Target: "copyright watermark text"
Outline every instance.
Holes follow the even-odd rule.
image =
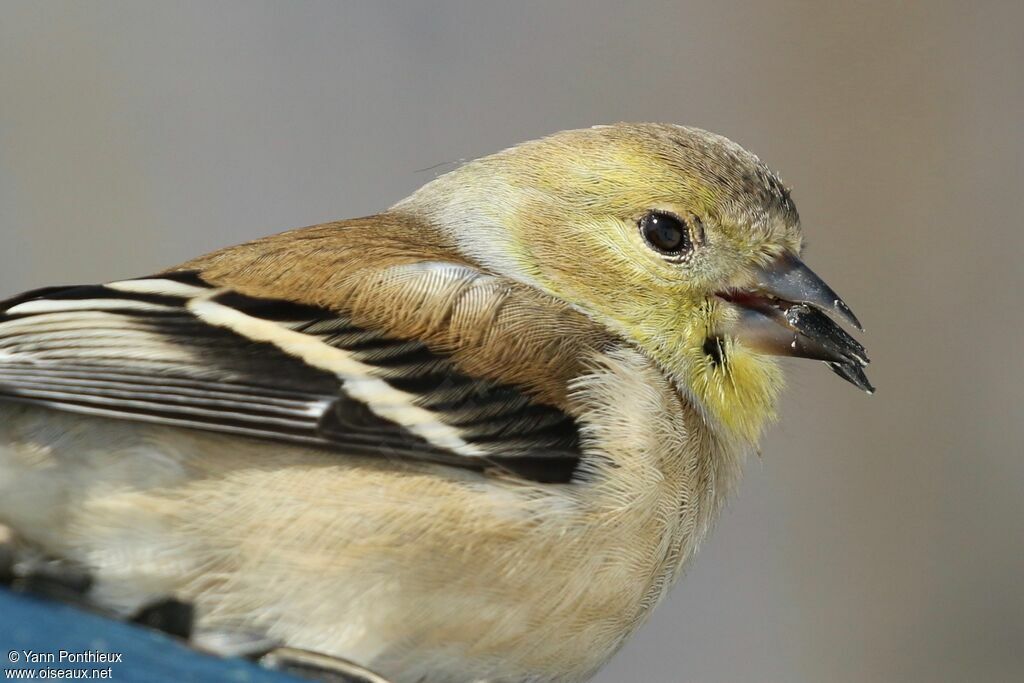
[[[103,680],[113,679],[113,665],[123,663],[123,657],[121,653],[96,650],[82,650],[78,651],[61,649],[54,651],[20,650],[8,650],[3,679],[8,680],[54,679]],[[79,666],[84,664],[89,665],[97,664],[101,666]]]

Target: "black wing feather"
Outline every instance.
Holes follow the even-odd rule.
[[[322,447],[360,455],[423,460],[479,470],[500,469],[534,481],[569,482],[578,465],[580,442],[576,421],[558,408],[539,403],[518,387],[470,377],[458,371],[451,359],[416,340],[392,338],[377,330],[359,327],[335,311],[212,288],[195,273],[186,272],[133,281],[144,286],[95,285],[38,289],[0,304],[0,400],[31,403],[73,412],[221,432]],[[341,351],[366,369],[367,377],[410,396],[410,406],[423,410],[466,444],[462,450],[440,443],[376,409],[371,400],[350,394],[344,376],[312,364],[274,343],[253,340],[235,330],[200,319],[188,304],[200,297],[259,321],[268,321]]]

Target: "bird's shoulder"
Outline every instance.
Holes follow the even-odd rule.
[[[49,288],[28,293],[0,305],[0,398],[78,412],[296,442],[372,455],[433,461],[481,470],[496,468],[541,481],[570,480],[581,458],[580,427],[570,388],[615,337],[575,309],[532,288],[484,271],[417,226],[392,218],[371,218],[315,226],[220,250],[153,276],[98,285]]]
[[[456,367],[471,374],[524,387],[538,398],[565,407],[569,384],[586,371],[593,354],[621,341],[613,332],[570,305],[531,286],[488,271],[467,258],[438,233],[407,215],[386,214],[310,226],[216,251],[173,268],[168,273],[194,273],[205,282],[249,297],[312,306],[347,316],[352,322],[397,338],[417,339],[436,351],[450,356]]]

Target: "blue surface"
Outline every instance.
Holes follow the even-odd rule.
[[[156,631],[108,619],[70,606],[0,589],[0,656],[6,680],[18,669],[35,669],[37,680],[43,676],[42,669],[93,669],[92,679],[155,683],[186,681],[222,681],[244,683],[294,683],[299,680],[240,659],[223,659],[196,652],[179,641]],[[108,653],[120,656],[121,662],[68,663],[59,659],[61,650],[73,653]],[[53,658],[52,662],[25,662],[33,657],[29,653],[43,655],[42,659]],[[73,674],[64,673],[62,678],[71,678]],[[53,680],[53,674],[43,680]]]

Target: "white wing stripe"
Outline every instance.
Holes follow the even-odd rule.
[[[161,278],[152,279],[128,280],[110,283],[105,285],[106,288],[126,293],[156,295],[190,298],[209,292],[209,289]]]
[[[174,311],[175,309],[171,307],[135,300],[123,299],[72,299],[68,300],[52,299],[40,299],[24,302],[7,309],[6,314],[12,315],[35,314],[87,310],[91,311],[104,310],[161,311]]]
[[[291,330],[273,322],[253,317],[204,297],[191,300],[187,305],[196,317],[212,325],[229,329],[249,339],[273,344],[283,351],[319,369],[330,372],[342,380],[342,387],[350,396],[363,402],[374,413],[403,427],[435,446],[469,457],[487,456],[486,452],[464,440],[458,430],[440,421],[435,414],[414,404],[414,396],[396,389],[383,380],[373,377],[371,367],[355,360],[349,352],[330,346],[311,336]]]
[[[133,328],[137,327],[128,317],[111,312],[103,311],[79,311],[64,313],[46,313],[23,318],[15,318],[8,320],[0,321],[0,331],[6,336],[13,331],[24,329],[31,333],[38,331],[77,330],[93,328],[116,329],[124,329],[127,325]]]

